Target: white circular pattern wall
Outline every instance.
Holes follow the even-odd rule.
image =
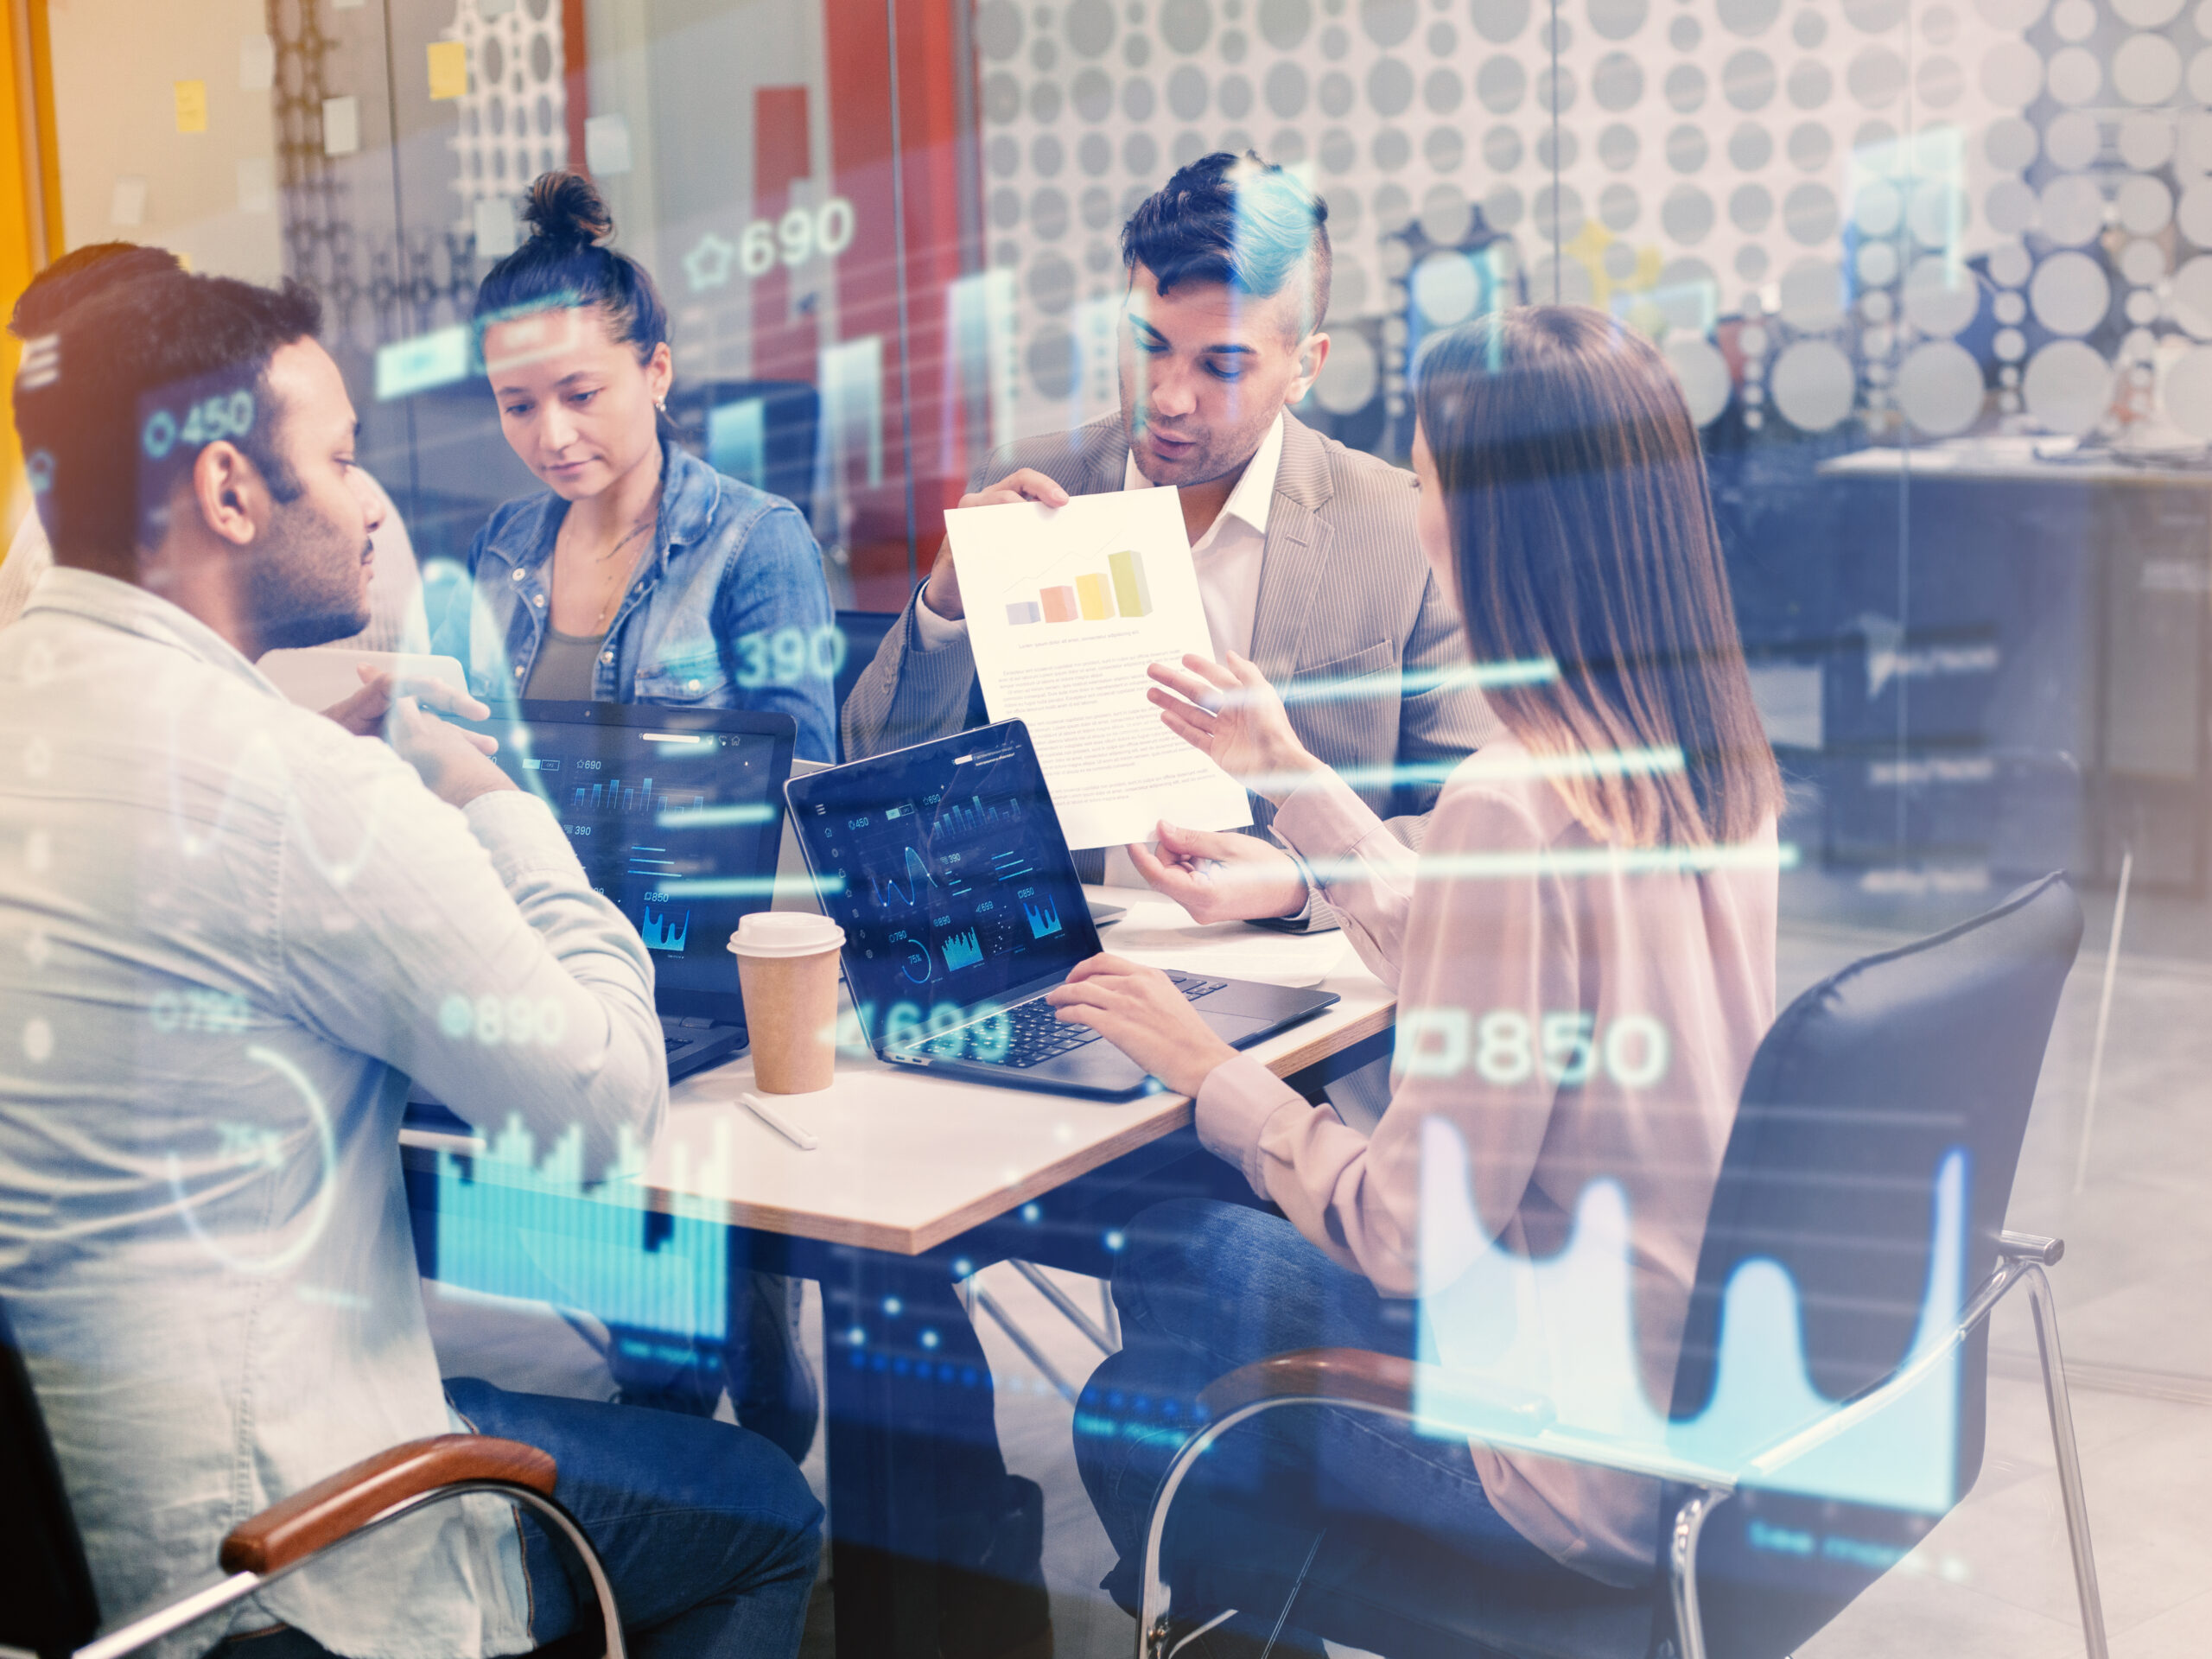
[[[556,0],[455,0],[454,20],[442,35],[467,44],[469,71],[468,91],[454,101],[458,128],[448,143],[457,158],[453,188],[460,198],[456,228],[472,228],[474,203],[492,198],[518,198],[539,173],[569,164],[563,9]]]
[[[1904,420],[1925,436],[1972,429],[2004,365],[2026,414],[2072,420],[2088,395],[2082,352],[2109,365],[2118,321],[2212,339],[2212,35],[2177,0],[1963,0],[1942,7],[1899,0],[1561,0],[1557,10],[1518,0],[984,0],[976,10],[989,261],[1014,273],[1016,429],[1048,431],[1114,409],[1119,221],[1184,158],[1246,144],[1299,170],[1331,204],[1337,273],[1337,346],[1315,404],[1338,416],[1402,392],[1404,328],[1449,326],[1488,302],[1462,259],[1439,256],[1478,222],[1511,236],[1533,299],[1586,300],[1662,338],[1703,423],[1746,385],[1762,409],[1801,431],[1831,431],[1861,410],[1874,431]],[[1730,381],[1712,329],[1733,315],[1772,327],[1771,350]]]

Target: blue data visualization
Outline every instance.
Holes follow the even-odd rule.
[[[963,834],[972,834],[1001,824],[1011,824],[1020,818],[1020,803],[1010,798],[987,804],[980,796],[971,796],[967,803],[951,802],[940,804],[936,819],[941,830]]]
[[[1042,894],[1035,900],[1022,899],[1022,908],[1033,938],[1042,939],[1061,933],[1062,926],[1054,902],[1049,894]]]
[[[685,949],[690,914],[687,909],[680,921],[671,920],[673,912],[666,910],[657,912],[648,906],[644,911],[641,931],[643,942],[649,950],[680,953]]]
[[[1451,1124],[1433,1117],[1423,1126],[1420,1251],[1423,1344],[1440,1362],[1424,1370],[1414,1402],[1426,1433],[1478,1436],[1496,1446],[1573,1456],[1580,1450],[1619,1465],[1694,1483],[1743,1484],[1810,1497],[1937,1516],[1955,1503],[1962,1348],[1952,1334],[1966,1300],[1967,1159],[1963,1148],[1947,1154],[1930,1181],[1930,1265],[1911,1348],[1878,1402],[1833,1402],[1818,1392],[1807,1371],[1798,1287],[1774,1259],[1749,1259],[1735,1267],[1724,1290],[1715,1385],[1710,1402],[1694,1418],[1673,1419],[1643,1393],[1635,1332],[1628,1198],[1616,1180],[1593,1179],[1582,1192],[1566,1248],[1541,1260],[1503,1248],[1474,1208],[1466,1145]],[[1489,1402],[1540,1399],[1541,1414],[1495,1412]]]
[[[949,936],[943,943],[943,952],[949,970],[956,970],[978,963],[983,959],[983,952],[976,930],[971,929]]]
[[[436,1274],[440,1281],[457,1287],[588,1312],[610,1325],[686,1340],[722,1341],[726,1337],[728,1284],[727,1235],[719,1205],[679,1200],[673,1216],[648,1210],[641,1179],[644,1154],[626,1135],[608,1179],[587,1185],[582,1164],[582,1133],[572,1129],[540,1161],[534,1140],[517,1119],[467,1166],[442,1150],[435,1157]]]
[[[905,884],[903,887],[899,880],[886,877],[875,884],[875,895],[878,905],[887,905],[893,897],[910,908],[918,904],[921,888],[925,886],[934,888],[938,884],[921,853],[910,845],[905,850],[904,865]]]

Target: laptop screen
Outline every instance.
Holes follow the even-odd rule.
[[[795,728],[789,716],[731,710],[685,710],[626,705],[525,702],[477,727],[499,740],[499,765],[521,786],[551,805],[595,889],[612,899],[637,928],[655,963],[657,1002],[663,1014],[703,1015],[734,1023],[742,1020],[734,961],[725,947],[742,915],[770,907]]]
[[[1063,974],[1099,949],[1094,925],[1025,728],[1015,721],[794,779],[789,791],[794,819],[829,912],[848,932],[844,963],[856,1002],[876,1010],[872,1033],[896,1028],[899,1004],[911,1004],[918,1020],[942,1005],[971,1009],[1025,983]]]

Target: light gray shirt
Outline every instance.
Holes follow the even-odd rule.
[[[469,1120],[497,1130],[518,1116],[543,1150],[575,1134],[587,1172],[604,1167],[626,1135],[649,1140],[666,1108],[665,1070],[647,957],[633,928],[590,887],[556,822],[534,797],[502,791],[457,810],[437,800],[391,749],[290,704],[216,632],[152,593],[85,571],[54,569],[0,646],[0,1287],[48,1421],[105,1611],[119,1618],[212,1580],[225,1532],[271,1503],[391,1444],[453,1429],[424,1319],[396,1139],[410,1076]],[[429,1510],[287,1580],[242,1611],[233,1629],[283,1621],[361,1659],[471,1659],[530,1646],[509,1508],[474,1498]],[[200,1626],[166,1643],[165,1656],[200,1653],[223,1632]]]

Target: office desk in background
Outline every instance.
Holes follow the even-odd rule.
[[[736,1099],[752,1081],[746,1058],[677,1083],[666,1125],[651,1149],[635,1199],[632,1228],[672,1212],[726,1229],[729,1268],[789,1273],[821,1281],[830,1348],[824,1369],[838,1649],[844,1659],[934,1658],[934,1572],[910,1559],[853,1545],[853,1536],[887,1534],[877,1516],[895,1510],[903,1536],[925,1535],[938,1498],[931,1468],[881,1467],[885,1390],[906,1384],[860,1361],[842,1338],[856,1310],[877,1310],[925,1274],[951,1275],[1009,1257],[1100,1274],[1111,1264],[1113,1221],[1155,1197],[1154,1179],[1200,1159],[1189,1098],[1166,1092],[1118,1104],[932,1077],[846,1050],[832,1091],[779,1109],[820,1139],[818,1150],[803,1151],[750,1114]],[[1246,1051],[1313,1099],[1325,1083],[1389,1052],[1395,1001],[1344,943],[1334,970],[1319,982],[1343,999],[1310,1020]],[[440,1278],[436,1240],[440,1153],[463,1171],[484,1148],[480,1139],[406,1131],[401,1136],[424,1274]],[[605,1232],[609,1207],[601,1197],[575,1199],[578,1237]],[[1091,897],[1126,903],[1128,893],[1094,887]]]
[[[2201,892],[2206,877],[2212,795],[2207,727],[2208,649],[2212,649],[2212,468],[2151,464],[2104,450],[2070,454],[2064,439],[1980,436],[1905,448],[1868,448],[1823,463],[1819,474],[1846,490],[1839,506],[1844,554],[1834,620],[1846,632],[1903,607],[1902,632],[1885,642],[1867,632],[1863,680],[1832,664],[1823,761],[1830,774],[1829,861],[1881,862],[1885,840],[1925,855],[1979,851],[2005,879],[2064,866],[2081,878],[2112,881],[2132,849],[2136,881]]]

